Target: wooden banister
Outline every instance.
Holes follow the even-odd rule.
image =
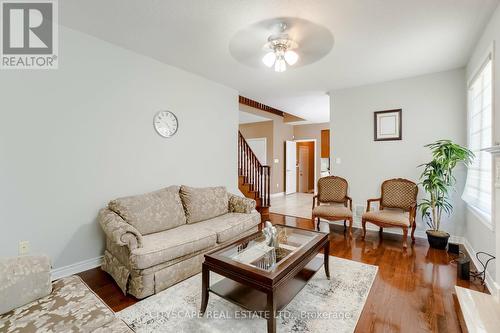
[[[270,207],[270,167],[266,165],[262,165],[241,133],[239,131],[238,140],[238,175],[244,177],[246,183],[250,185],[252,191],[256,193],[261,202],[261,206]]]

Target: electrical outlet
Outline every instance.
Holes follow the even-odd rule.
[[[29,241],[20,241],[18,247],[19,256],[20,255],[25,255],[29,253],[30,249],[30,245]]]

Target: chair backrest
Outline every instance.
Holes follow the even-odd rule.
[[[418,190],[417,184],[409,180],[400,178],[390,179],[383,182],[381,188],[381,206],[389,208],[397,208],[402,209],[407,211],[410,210],[412,204],[416,203],[416,201]]]
[[[330,202],[339,203],[343,203],[347,195],[348,187],[348,182],[343,178],[335,176],[326,176],[328,177],[323,177],[318,180],[318,198],[319,202],[327,203]]]

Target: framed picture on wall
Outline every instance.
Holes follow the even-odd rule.
[[[374,112],[374,141],[383,141],[402,140],[402,109],[397,109],[393,110],[389,110],[381,111]]]

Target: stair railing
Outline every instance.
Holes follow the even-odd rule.
[[[245,181],[252,187],[251,190],[258,192],[262,206],[270,207],[270,167],[266,165],[261,164],[241,133],[239,131],[238,140],[238,174],[245,177]]]

